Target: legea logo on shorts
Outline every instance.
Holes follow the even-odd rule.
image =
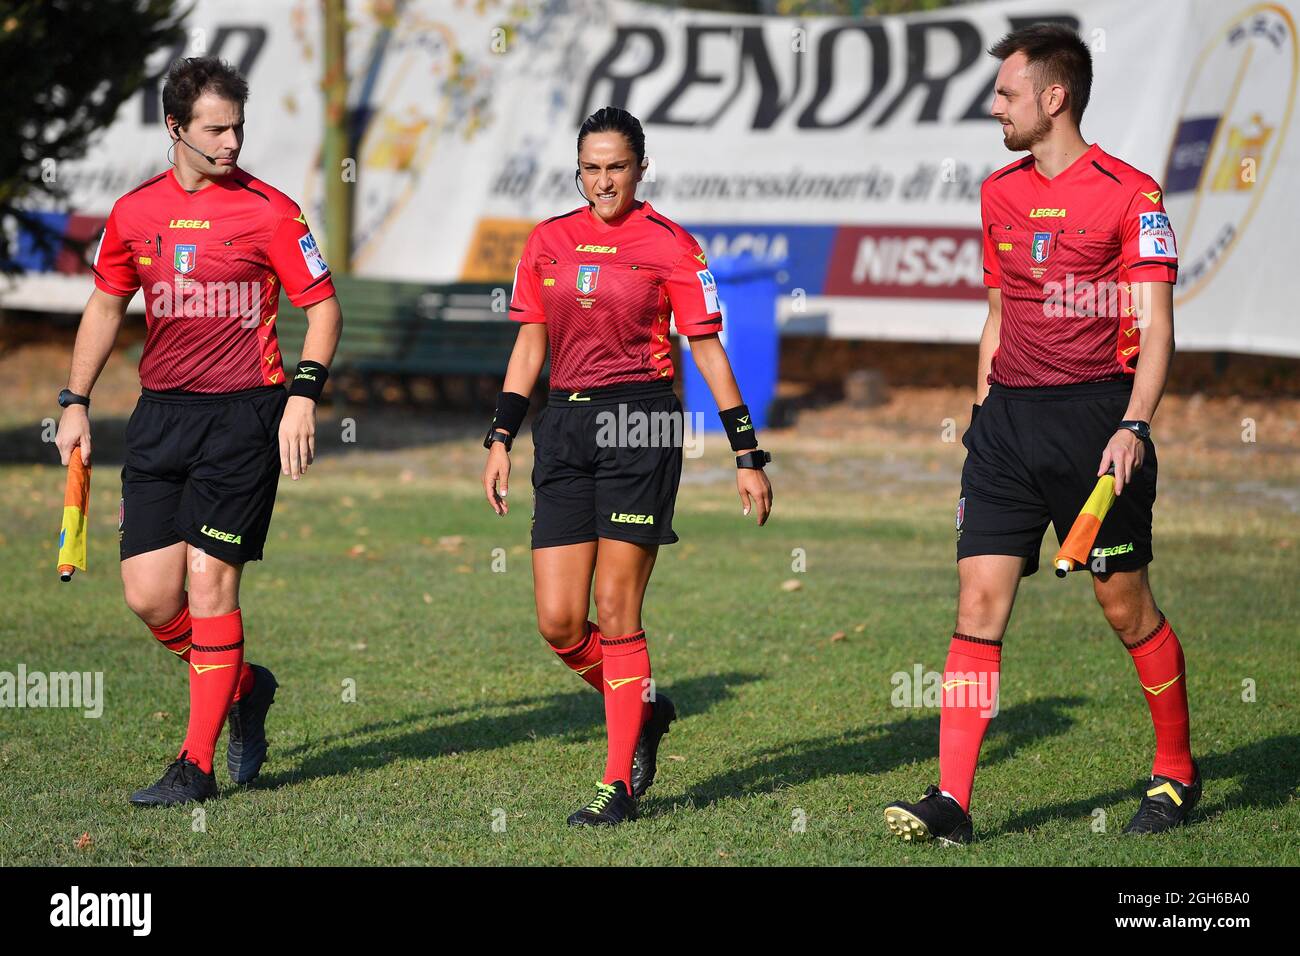
[[[620,513],[611,513],[610,520],[615,523],[654,524],[654,518],[653,514],[642,514]]]
[[[1094,548],[1091,553],[1092,557],[1110,557],[1130,553],[1134,551],[1134,544],[1131,542],[1125,544],[1104,548]]]
[[[240,544],[242,541],[242,536],[236,533],[223,531],[211,528],[204,524],[201,529],[201,533],[207,536],[223,542],[234,544]]]

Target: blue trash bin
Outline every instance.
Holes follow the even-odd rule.
[[[779,353],[776,307],[780,264],[759,260],[746,251],[741,256],[712,259],[708,265],[717,283],[723,318],[723,327],[720,337],[726,350],[744,401],[749,408],[755,428],[760,430],[766,427],[769,409],[776,393]],[[689,341],[682,336],[685,411],[703,413],[705,431],[723,431],[711,392],[689,353]]]

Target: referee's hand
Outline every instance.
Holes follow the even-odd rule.
[[[756,513],[758,526],[764,525],[770,514],[772,506],[772,489],[766,474],[762,469],[740,468],[737,472],[737,487],[743,507],[743,516],[748,516],[753,509]]]
[[[309,465],[314,461],[315,443],[314,439],[316,403],[310,398],[301,395],[289,397],[279,426],[279,442],[282,473],[291,476],[295,481],[305,474]]]
[[[1113,463],[1115,470],[1115,494],[1119,497],[1125,485],[1129,483],[1133,474],[1141,468],[1144,460],[1145,446],[1143,442],[1133,431],[1126,429],[1119,429],[1112,436],[1103,453],[1097,474],[1098,477],[1104,475]]]
[[[67,467],[72,451],[80,446],[83,464],[89,465],[91,457],[91,437],[87,410],[85,406],[77,404],[68,406],[62,413],[56,434],[55,443],[60,454],[61,464]]]
[[[496,514],[502,516],[508,514],[508,506],[506,500],[510,467],[509,455],[503,443],[495,441],[489,451],[487,463],[483,476],[483,484],[486,497]]]

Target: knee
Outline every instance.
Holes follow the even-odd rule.
[[[538,616],[538,631],[552,648],[561,649],[571,647],[586,637],[586,617],[568,613],[556,612],[541,612]]]
[[[148,626],[159,627],[173,620],[185,604],[185,595],[183,590],[172,591],[124,579],[124,597],[129,609]]]
[[[1136,601],[1099,597],[1099,602],[1108,623],[1124,643],[1132,643],[1144,636],[1142,632],[1145,618],[1144,609],[1141,603]]]
[[[639,604],[626,589],[614,589],[602,590],[598,587],[595,596],[597,620],[603,634],[615,636],[633,632],[639,625]]]
[[[963,588],[959,597],[957,630],[975,637],[993,640],[1002,638],[1003,621],[1007,615],[1006,598],[994,590],[976,586]]]
[[[238,578],[209,571],[202,574],[195,574],[191,576],[188,600],[192,616],[197,617],[214,617],[232,613],[238,606]]]

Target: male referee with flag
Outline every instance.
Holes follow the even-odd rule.
[[[176,61],[167,77],[161,98],[173,151],[172,168],[147,180],[117,201],[107,221],[94,262],[94,289],[79,326],[56,440],[64,465],[75,452],[90,463],[89,395],[111,351],[129,300],[143,287],[147,312],[147,334],[140,366],[142,396],[127,425],[119,526],[122,579],[127,603],[165,647],[189,663],[190,705],[188,728],[178,756],[158,781],[130,796],[136,806],[180,804],[216,796],[213,750],[228,716],[227,768],[234,783],[247,783],[257,776],[268,753],[264,722],[277,685],[269,669],[245,662],[239,588],[243,565],[262,557],[280,474],[301,478],[314,458],[315,409],[340,335],[341,315],[328,269],[295,201],[238,168],[248,84],[232,67],[210,56]],[[294,306],[305,309],[309,326],[297,370],[286,390],[275,323],[281,285]]]
[[[1095,594],[1108,622],[1133,658],[1155,730],[1155,756],[1149,781],[1126,833],[1158,833],[1186,822],[1201,793],[1201,777],[1191,754],[1184,658],[1178,639],[1152,596],[1148,581],[1157,464],[1149,426],[1166,383],[1173,347],[1172,287],[1178,273],[1175,238],[1154,179],[1084,140],[1078,127],[1090,95],[1092,64],[1089,49],[1071,29],[1039,23],[1012,32],[989,51],[1001,61],[991,112],[1001,123],[1006,148],[1030,153],[988,177],[981,190],[985,283],[989,290],[989,311],[979,348],[979,374],[956,517],[959,594],[956,626],[945,663],[940,731],[940,782],[915,803],[896,802],[884,811],[889,829],[906,840],[934,839],[961,844],[972,839],[971,794],[981,740],[994,713],[1003,640],[1020,578],[1035,573],[1042,536],[1050,522],[1063,539],[1098,477],[1114,465],[1117,500],[1098,532],[1090,563]]]

